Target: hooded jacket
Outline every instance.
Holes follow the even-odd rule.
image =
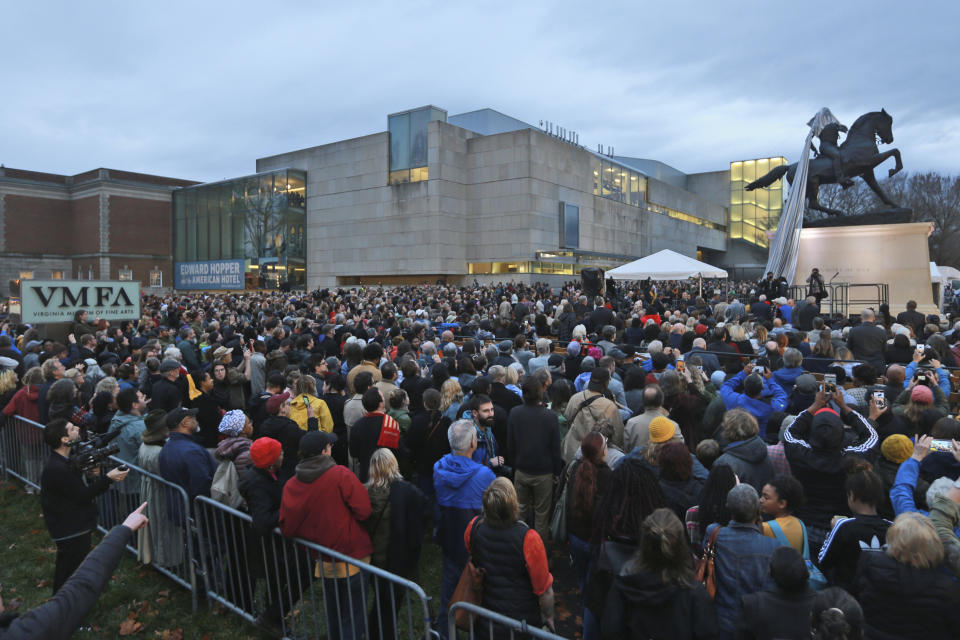
[[[136,464],[139,452],[139,448],[142,441],[141,436],[146,428],[142,416],[118,411],[113,417],[107,433],[119,430],[121,434],[115,438],[115,442],[120,448],[117,457],[127,462]]]
[[[831,517],[849,513],[844,486],[846,476],[842,462],[846,455],[866,456],[878,443],[877,433],[865,418],[855,411],[849,412],[841,419],[854,430],[856,440],[849,446],[843,447],[843,425],[814,424],[814,416],[807,410],[803,410],[784,432],[784,450],[792,472],[804,487],[805,501],[794,514],[806,524],[823,529],[830,529]]]
[[[726,464],[733,468],[741,482],[752,485],[758,492],[762,492],[763,487],[775,474],[772,462],[769,458],[767,446],[759,436],[754,436],[746,440],[729,443],[722,454],[713,464]]]
[[[38,406],[40,385],[28,385],[17,390],[13,397],[3,409],[3,413],[8,416],[15,415],[37,422],[39,419],[39,410]]]
[[[373,547],[367,530],[360,524],[371,516],[371,503],[366,489],[352,472],[338,464],[328,455],[311,456],[296,465],[295,475],[284,486],[279,515],[279,528],[285,537],[299,537],[358,559],[366,558],[372,554]]]
[[[718,633],[717,619],[711,602],[702,586],[698,584],[687,587],[663,583],[660,576],[647,572],[615,577],[600,620],[601,634],[604,640],[639,638],[659,640],[678,640],[716,638]]]
[[[436,499],[440,514],[436,529],[436,539],[444,555],[462,566],[467,561],[467,552],[463,543],[464,531],[474,516],[479,515],[482,510],[482,494],[495,478],[494,474],[489,468],[466,457],[451,453],[443,456],[434,466],[433,476]]]

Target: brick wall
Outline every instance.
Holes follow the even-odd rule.
[[[100,200],[98,195],[72,201],[73,221],[72,228],[67,232],[72,234],[69,243],[68,253],[92,253],[100,251],[99,230],[99,216]]]
[[[110,234],[110,251],[117,253],[171,254],[172,203],[118,196],[111,196],[109,200],[110,220],[109,230]]]
[[[70,253],[73,233],[69,200],[63,200],[7,194],[5,198],[5,250],[12,253],[59,254]]]

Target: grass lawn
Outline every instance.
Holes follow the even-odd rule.
[[[271,637],[224,608],[201,601],[197,613],[192,613],[190,593],[152,568],[138,564],[130,553],[125,553],[112,579],[83,624],[87,628],[76,633],[74,638],[98,638],[117,637],[127,630],[132,637],[174,639],[258,639]],[[39,496],[26,494],[17,482],[0,482],[0,572],[0,593],[7,607],[27,611],[51,598],[51,584],[56,550],[42,519]],[[426,541],[423,547],[421,584],[434,601],[432,605],[434,616],[440,588],[440,560],[438,547]],[[102,537],[95,533],[94,544]]]

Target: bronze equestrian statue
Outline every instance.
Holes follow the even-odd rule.
[[[895,157],[895,167],[889,170],[888,176],[893,176],[903,169],[900,151],[895,148],[880,153],[877,146],[877,138],[884,144],[892,144],[894,139],[892,132],[892,117],[883,108],[881,111],[864,114],[853,123],[845,140],[839,147],[839,159],[835,154],[837,138],[842,125],[829,125],[820,133],[821,147],[819,156],[809,161],[806,195],[811,210],[818,210],[831,215],[843,215],[842,211],[821,205],[818,199],[820,185],[839,183],[849,187],[849,179],[858,176],[873,190],[882,202],[892,208],[898,207],[882,189],[873,173],[873,169],[890,157]],[[792,183],[797,167],[797,162],[786,166],[780,166],[745,187],[748,191],[768,186],[785,175],[788,182]]]

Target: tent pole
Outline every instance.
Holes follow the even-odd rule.
[[[699,279],[699,297],[702,297],[702,271],[699,275],[698,273]]]

